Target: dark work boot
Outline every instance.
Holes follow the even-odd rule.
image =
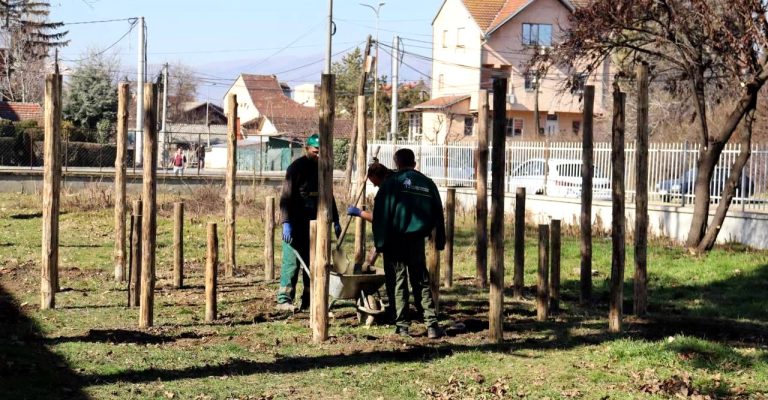
[[[411,337],[409,330],[409,327],[398,326],[397,328],[396,326],[395,334],[396,334],[402,337]]]
[[[434,325],[429,326],[427,330],[427,337],[430,339],[437,339],[443,337],[445,334],[444,330],[437,324],[432,324]]]

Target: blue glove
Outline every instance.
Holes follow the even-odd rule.
[[[334,231],[336,235],[337,239],[338,239],[341,233],[342,228],[339,222],[334,222]]]
[[[347,215],[358,217],[362,216],[361,215],[361,211],[360,208],[353,206],[349,206],[347,210]]]
[[[284,222],[283,225],[283,230],[282,237],[283,241],[290,244],[292,240],[292,228],[289,222]]]

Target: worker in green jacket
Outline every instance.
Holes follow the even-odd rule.
[[[309,275],[305,272],[300,272],[300,263],[296,253],[300,255],[305,265],[309,266],[309,229],[310,221],[316,219],[317,213],[319,191],[318,186],[318,163],[320,140],[318,134],[313,134],[306,140],[305,155],[292,162],[287,169],[279,203],[281,212],[282,232],[282,261],[280,283],[277,295],[277,310],[293,311],[297,309],[293,304],[299,273],[303,278],[303,288],[299,310],[309,309],[310,292],[309,287]],[[335,200],[333,206],[333,219],[334,229],[337,238],[341,231]]]
[[[372,226],[375,246],[378,252],[383,254],[385,273],[395,277],[394,297],[389,302],[394,302],[396,333],[403,336],[409,336],[410,321],[408,317],[409,303],[408,281],[415,295],[420,294],[421,307],[428,337],[435,340],[445,334],[438,324],[437,316],[430,289],[429,274],[426,267],[425,246],[425,238],[435,232],[434,240],[438,251],[445,247],[445,226],[441,199],[436,186],[430,178],[415,170],[415,155],[411,149],[399,149],[393,157],[398,170],[382,183],[375,198]]]

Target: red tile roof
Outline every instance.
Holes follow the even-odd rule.
[[[43,109],[39,104],[33,103],[11,102],[4,102],[0,101],[0,119],[4,119],[14,121],[18,121],[33,120],[37,121],[38,125],[42,127],[43,123]]]
[[[487,32],[493,30],[503,23],[509,18],[523,9],[534,0],[462,0],[465,6],[482,31]],[[586,4],[589,0],[577,0],[580,6]],[[573,3],[573,1],[561,0],[562,3]]]
[[[438,109],[451,106],[456,104],[471,97],[470,95],[457,95],[453,96],[448,96],[440,97],[433,99],[427,101],[413,106],[412,109]]]

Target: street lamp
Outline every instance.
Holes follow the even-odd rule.
[[[378,81],[379,46],[379,16],[381,7],[385,5],[385,2],[379,2],[377,6],[370,5],[365,3],[358,3],[362,6],[370,8],[374,12],[376,16],[376,47],[374,75],[374,99],[373,122],[373,138],[376,139],[377,137],[377,123]]]

